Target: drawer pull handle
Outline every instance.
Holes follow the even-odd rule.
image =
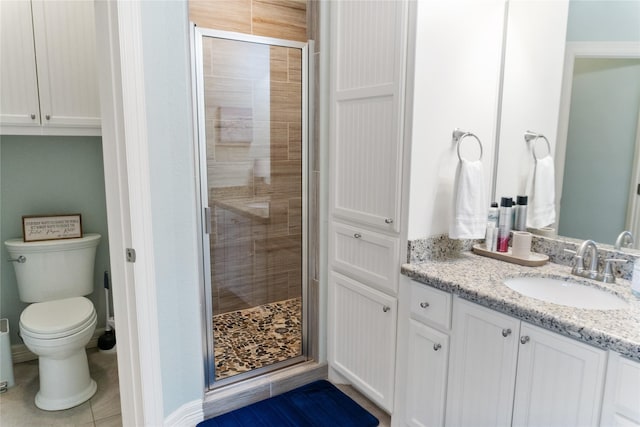
[[[504,337],[508,337],[512,332],[512,330],[510,329],[503,329],[502,332],[502,336]]]
[[[430,305],[429,303],[425,301],[426,302],[422,302],[420,303],[420,307],[424,309],[425,308],[429,307]]]
[[[438,343],[433,345],[433,350],[436,351],[437,351],[442,348],[441,344]]]
[[[352,236],[354,236],[354,238],[358,239],[362,237],[363,236],[359,233],[356,233]]]
[[[387,218],[384,220],[386,224],[391,224],[393,223],[393,219],[391,218]]]
[[[37,115],[32,113],[30,116],[32,120],[35,120],[36,116]]]
[[[386,312],[390,311],[391,308],[388,306],[383,306],[382,310],[386,313]]]
[[[47,114],[46,116],[45,114],[45,118],[48,122],[51,118],[51,116]]]
[[[530,341],[530,337],[528,336],[522,336],[520,340],[521,344],[525,344],[529,342]]]

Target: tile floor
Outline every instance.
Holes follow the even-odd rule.
[[[5,393],[0,394],[0,427],[73,426],[88,427],[121,427],[120,402],[116,354],[99,353],[95,348],[87,351],[91,374],[98,384],[97,393],[87,402],[69,410],[52,412],[39,410],[34,404],[33,399],[38,389],[38,366],[35,360],[14,365],[14,373],[16,384]],[[381,410],[351,386],[347,385],[337,385],[338,388],[379,419],[381,427],[390,427],[390,416]]]
[[[91,376],[97,382],[98,388],[96,393],[90,400],[79,406],[63,411],[44,411],[37,408],[34,403],[34,397],[38,389],[38,367],[37,360],[21,363],[14,365],[14,375],[16,385],[0,396],[0,427],[46,426],[114,427],[122,425],[120,411],[120,400],[116,354],[99,353],[96,348],[87,350]]]
[[[336,387],[369,412],[376,417],[379,421],[379,427],[390,427],[391,423],[391,419],[390,415],[383,411],[379,408],[367,398],[356,390],[350,385],[340,385],[339,383]]]
[[[299,297],[241,310],[216,315],[213,319],[214,353],[217,380],[266,366],[298,356],[302,354],[301,325],[301,301]]]

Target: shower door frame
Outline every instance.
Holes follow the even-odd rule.
[[[201,294],[203,311],[203,353],[205,376],[205,390],[211,390],[257,376],[288,366],[306,361],[308,357],[309,326],[308,309],[309,298],[308,289],[308,245],[309,223],[308,219],[309,189],[308,177],[309,165],[309,110],[310,106],[309,75],[311,68],[309,64],[309,43],[203,28],[191,24],[192,87],[195,117],[194,128],[197,168],[199,175],[197,179],[198,191],[197,206],[199,210],[199,228],[202,259],[202,290]],[[301,101],[302,155],[301,164],[302,222],[301,333],[302,355],[216,381],[215,374],[211,266],[210,236],[211,214],[207,184],[206,131],[204,88],[203,41],[204,37],[300,49],[301,53]]]

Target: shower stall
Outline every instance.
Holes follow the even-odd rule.
[[[210,389],[306,360],[307,227],[307,79],[308,72],[306,43],[206,29],[195,27],[193,48],[200,180],[200,206],[202,214],[203,270],[205,282],[206,358],[207,383]]]

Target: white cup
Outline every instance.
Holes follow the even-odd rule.
[[[520,258],[529,258],[531,251],[532,234],[529,232],[518,231],[514,231],[512,239],[512,256]]]

